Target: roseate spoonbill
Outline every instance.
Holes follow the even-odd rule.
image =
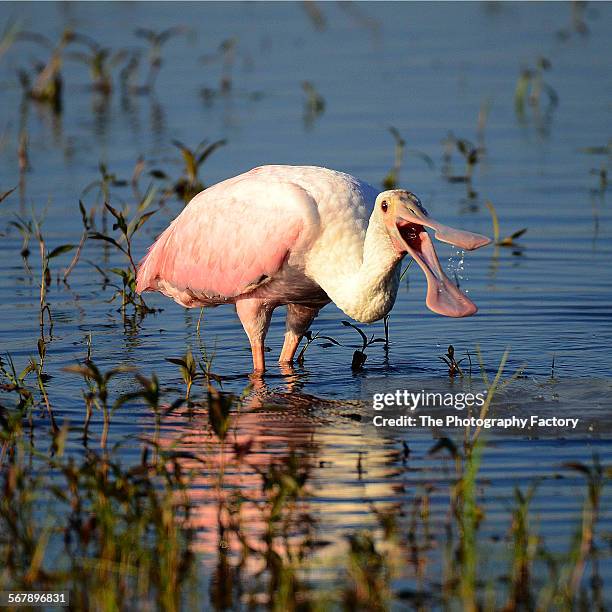
[[[274,308],[287,304],[286,332],[279,362],[291,362],[302,337],[322,307],[332,301],[351,318],[366,324],[381,319],[392,309],[398,290],[401,260],[408,252],[425,272],[428,284],[426,304],[434,312],[453,317],[469,316],[477,311],[476,306],[444,275],[425,226],[431,228],[439,240],[470,250],[486,245],[491,240],[484,236],[448,227],[430,218],[417,197],[409,191],[397,189],[381,192],[351,175],[319,167],[274,165],[260,167],[217,184],[196,195],[150,248],[138,268],[137,291],[159,291],[185,307],[215,306],[233,302],[250,342],[255,372],[265,370],[264,341]]]

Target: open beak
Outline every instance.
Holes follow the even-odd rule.
[[[461,292],[457,287],[443,272],[431,239],[424,227],[428,227],[435,231],[435,238],[465,250],[473,250],[489,244],[491,240],[483,235],[456,229],[442,224],[430,218],[424,210],[415,205],[411,206],[402,203],[396,210],[395,225],[397,232],[396,238],[401,249],[408,252],[417,262],[425,274],[428,284],[426,304],[433,312],[452,317],[464,317],[472,315],[478,311],[476,305]]]

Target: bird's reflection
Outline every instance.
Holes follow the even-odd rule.
[[[364,461],[364,456],[377,457],[377,451],[383,452],[380,438],[363,430],[355,420],[338,418],[346,402],[326,400],[300,392],[304,383],[303,375],[291,366],[285,364],[277,375],[251,376],[248,391],[235,410],[232,406],[227,429],[213,422],[214,400],[209,400],[209,406],[196,407],[190,415],[173,413],[166,418],[159,440],[160,447],[174,452],[182,473],[192,475],[186,492],[192,505],[191,524],[197,535],[197,547],[200,552],[211,555],[230,553],[241,558],[240,565],[247,564],[249,571],[262,571],[271,553],[281,559],[295,553],[294,547],[308,547],[315,537],[320,519],[315,517],[310,499],[317,495],[316,516],[320,517],[326,506],[338,530],[337,544],[342,542],[343,514],[359,516],[368,500],[393,496],[393,480],[384,481],[394,469],[385,462],[367,466],[369,478],[376,479],[376,484],[369,484],[348,466]],[[354,474],[340,491],[337,487],[337,475],[348,473]]]

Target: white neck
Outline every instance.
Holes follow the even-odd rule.
[[[383,318],[391,309],[395,301],[399,284],[400,268],[399,264],[403,257],[395,249],[381,219],[375,210],[370,219],[363,246],[362,259],[351,258],[343,259],[335,274],[329,276],[321,285],[333,302],[350,317],[360,322],[369,323]]]

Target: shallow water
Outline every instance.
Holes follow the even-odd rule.
[[[369,348],[365,371],[354,375],[349,366],[360,337],[340,323],[346,317],[331,304],[323,310],[312,329],[338,339],[342,347],[309,346],[304,365],[287,374],[274,365],[284,330],[283,313],[276,313],[267,341],[271,363],[266,389],[253,392],[250,411],[236,418],[237,435],[255,440],[251,461],[264,468],[296,448],[310,472],[311,507],[318,537],[340,546],[347,531],[374,525],[371,503],[409,506],[420,487],[432,484],[432,521],[440,526],[447,506],[447,458],[427,454],[439,431],[373,428],[370,401],[373,392],[423,388],[456,389],[439,358],[451,343],[462,358],[468,350],[474,360],[474,385],[483,388],[475,355],[477,345],[490,376],[494,375],[505,348],[510,347],[506,376],[523,366],[525,374],[500,393],[493,414],[546,414],[582,418],[580,430],[488,432],[480,475],[490,538],[506,534],[513,487],[543,477],[532,506],[544,539],[555,549],[566,548],[582,508],[584,481],[562,467],[565,462],[590,462],[594,451],[609,465],[612,312],[610,195],[591,171],[610,166],[610,155],[583,152],[609,141],[612,7],[604,3],[586,7],[587,35],[574,30],[568,4],[320,4],[326,27],[317,30],[301,4],[274,3],[146,4],[1,4],[0,16],[57,39],[66,24],[114,49],[144,46],[132,33],[135,28],[189,24],[192,34],[168,41],[154,96],[104,97],[91,91],[86,67],[66,59],[64,111],[56,117],[44,106],[30,104],[27,116],[29,167],[22,189],[0,204],[0,347],[21,366],[37,351],[39,298],[37,246],[32,238],[29,276],[20,259],[21,236],[7,224],[15,216],[45,211],[43,230],[48,247],[78,242],[82,230],[77,200],[93,206],[97,189],[83,195],[84,188],[99,177],[98,162],[128,181],[140,154],[148,165],[179,176],[180,164],[173,138],[194,147],[202,138],[229,140],[203,165],[202,178],[207,185],[265,163],[317,164],[347,171],[378,186],[393,164],[393,140],[386,128],[396,126],[408,144],[399,182],[419,195],[432,215],[452,225],[491,235],[491,219],[484,202],[493,201],[500,217],[502,237],[526,226],[516,248],[486,248],[464,256],[439,243],[438,254],[481,310],[465,321],[443,318],[425,309],[425,281],[417,266],[411,266],[390,318],[390,353],[377,344]],[[102,370],[122,364],[157,373],[163,386],[182,386],[176,366],[165,360],[205,346],[225,390],[239,393],[249,383],[250,351],[233,309],[223,307],[205,312],[201,339],[196,338],[197,311],[188,312],[159,295],[147,296],[147,304],[163,311],[126,326],[92,262],[105,268],[124,263],[96,241],[88,241],[68,287],[54,281],[72,255],[51,260],[53,279],[48,296],[55,324],[46,364],[50,397],[57,421],[83,422],[82,380],[61,370],[86,357],[86,335],[92,332],[92,358]],[[43,52],[32,43],[18,42],[0,58],[0,193],[17,184],[21,89],[15,74]],[[443,141],[449,132],[483,145],[484,153],[474,171],[472,199],[463,184],[444,179]],[[543,80],[555,89],[559,105],[549,110],[546,93],[538,106],[515,111],[514,90],[521,67],[533,67],[542,55],[552,62]],[[110,440],[123,443],[120,455],[128,464],[140,452],[136,436],[150,433],[151,421],[145,408],[133,401],[114,415]],[[218,87],[222,63],[201,61],[230,36],[238,39],[232,91],[204,101],[199,90]],[[195,452],[209,437],[203,423],[177,413],[162,424],[162,437]],[[209,569],[216,548],[207,474],[192,492],[198,508],[205,568]],[[183,207],[171,198],[136,237],[137,256]],[[312,81],[325,100],[325,112],[308,120],[301,81]],[[612,522],[609,506],[602,504],[600,545],[607,551]],[[135,205],[130,186],[111,186],[111,203]],[[395,589],[416,588],[413,568],[405,568]],[[450,174],[462,174],[465,162],[453,151]],[[134,384],[127,374],[117,382],[117,392],[129,391]],[[479,110],[490,105],[484,130],[478,131]],[[75,429],[67,448],[79,453],[79,436]],[[410,446],[410,462],[402,461],[402,441]],[[247,473],[228,475],[254,487]],[[381,336],[382,322],[367,330]],[[433,159],[431,168],[413,149]],[[610,563],[600,569],[610,579]]]

